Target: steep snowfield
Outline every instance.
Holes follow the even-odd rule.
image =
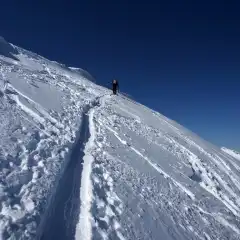
[[[176,123],[153,111],[128,99],[118,97],[116,98],[107,98],[104,104],[95,111],[96,145],[92,173],[93,191],[94,195],[92,203],[93,231],[94,239],[104,238],[115,239],[239,239],[240,235],[239,221],[240,211],[240,203],[239,194],[240,188],[239,161],[235,161],[216,147],[202,140]]]
[[[1,38],[0,45],[0,203],[0,239],[133,239],[162,239],[166,240],[197,239],[207,240],[212,239],[240,239],[240,161],[219,148],[203,140],[177,123],[146,107],[131,100],[123,95],[111,96],[109,90],[95,84],[92,77],[82,69],[69,68],[7,43]]]
[[[1,201],[0,224],[0,239],[7,239],[13,237],[31,239],[36,235],[36,229],[40,235],[46,213],[53,199],[58,182],[66,168],[71,156],[71,152],[78,139],[83,116],[91,107],[97,103],[99,97],[106,91],[85,79],[80,71],[76,72],[63,66],[45,59],[37,55],[19,48],[15,48],[2,40],[0,44],[1,53],[0,58],[0,160],[1,167],[0,176],[0,197]],[[9,58],[10,51],[19,54]]]

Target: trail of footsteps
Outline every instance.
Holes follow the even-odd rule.
[[[236,195],[232,190],[221,178],[216,172],[212,170],[207,168],[205,163],[200,158],[178,142],[174,138],[166,136],[162,136],[166,142],[166,146],[162,145],[161,147],[165,150],[170,152],[179,158],[187,160],[191,166],[193,171],[193,176],[198,178],[194,180],[196,180],[199,182],[200,186],[216,197],[226,205],[235,215],[239,215],[238,211],[239,211],[236,205],[237,200]],[[169,175],[164,173],[158,164],[154,163],[146,156],[145,156],[125,141],[120,138],[117,132],[107,125],[106,121],[105,126],[111,131],[112,131],[116,138],[123,144],[128,146],[137,154],[146,160],[153,167],[159,172],[164,174],[168,179]],[[193,199],[194,199],[193,194],[181,184],[173,179],[176,185],[177,185]],[[228,192],[232,196],[236,199],[233,201],[226,195],[222,195],[221,192],[220,184],[224,186],[224,187]],[[203,150],[199,146],[199,149]],[[110,126],[109,119],[108,121]],[[133,130],[135,131],[135,127]],[[223,167],[227,167],[223,165]],[[153,143],[157,144],[156,142]],[[198,173],[201,172],[201,174]]]
[[[0,218],[10,222],[6,234],[7,237],[7,232],[22,232],[26,230],[26,221],[30,222],[36,215],[35,207],[38,203],[35,198],[34,193],[36,189],[33,188],[39,180],[45,175],[47,160],[51,159],[52,153],[50,150],[54,143],[48,139],[42,139],[40,136],[38,130],[30,134],[24,132],[29,138],[28,144],[24,145],[20,141],[17,147],[18,151],[17,156],[8,156],[7,159],[9,172],[7,172],[5,176],[2,176],[2,180],[4,196],[1,200],[1,205],[2,209]],[[25,131],[22,128],[21,131]]]
[[[116,239],[123,240],[124,238],[121,232],[121,226],[119,222],[119,218],[122,212],[123,206],[122,202],[119,198],[114,191],[113,180],[108,172],[104,166],[107,156],[104,152],[102,148],[106,141],[104,131],[98,121],[97,127],[97,133],[96,142],[97,148],[93,155],[95,159],[92,172],[93,172],[92,177],[93,186],[94,200],[92,204],[92,214],[94,217],[95,223],[93,227],[93,235],[94,239]]]
[[[16,229],[13,231],[24,231],[24,225],[20,222],[27,218],[30,221],[38,211],[34,211],[35,205],[39,203],[34,200],[35,185],[38,181],[50,174],[48,170],[49,167],[52,163],[52,158],[57,158],[62,159],[67,149],[66,141],[71,140],[74,136],[71,130],[64,125],[67,125],[70,118],[69,111],[67,111],[67,116],[63,118],[64,124],[60,123],[36,103],[20,93],[9,84],[4,91],[3,95],[13,107],[23,110],[19,112],[21,118],[30,123],[30,124],[35,130],[31,128],[29,133],[24,126],[20,126],[13,131],[20,131],[22,136],[27,141],[21,141],[21,139],[16,139],[16,147],[17,151],[16,156],[8,156],[4,162],[9,171],[2,174],[4,198],[2,198],[1,204],[2,210],[1,214],[4,219],[10,219],[6,221],[11,221],[12,216],[18,220],[19,224],[10,225],[9,231],[12,232],[11,228]],[[30,109],[19,100],[19,96],[27,102],[36,110],[36,112]]]
[[[166,178],[171,179],[172,182],[177,186],[186,194],[193,200],[195,199],[195,195],[189,190],[180,183],[177,181],[172,177],[161,169],[159,165],[160,164],[153,163],[149,158],[145,156],[141,153],[139,151],[124,140],[120,138],[117,132],[105,124],[104,126],[110,131],[114,134],[114,135],[122,144],[127,146],[138,155],[146,161],[157,171]]]

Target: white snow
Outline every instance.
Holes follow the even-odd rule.
[[[124,95],[112,96],[109,90],[95,84],[92,75],[79,68],[70,68],[10,44],[0,37],[0,239],[120,239],[162,239],[166,240],[207,239],[235,240],[240,238],[240,153],[225,148],[221,149],[203,140],[190,131],[162,115],[128,98]]]
[[[1,39],[0,44],[0,147],[0,163],[1,201],[0,220],[2,239],[17,238],[31,239],[45,230],[39,227],[44,225],[44,220],[54,198],[55,190],[68,164],[70,154],[76,142],[83,115],[96,101],[106,90],[88,81],[80,71],[76,72],[62,65],[52,62],[26,50],[11,45]]]
[[[231,156],[238,160],[240,160],[240,153],[239,153],[236,151],[232,150],[222,147],[222,150],[227,153]]]
[[[94,159],[91,153],[93,146],[94,148],[95,133],[95,129],[93,121],[94,115],[94,108],[90,110],[89,117],[89,121],[90,137],[85,147],[83,161],[84,161],[83,166],[81,185],[80,197],[81,201],[81,207],[79,219],[79,222],[76,229],[75,239],[80,239],[78,240],[84,239],[89,240],[92,238],[91,227],[92,216],[91,214],[92,192],[92,187],[91,176],[92,166],[91,166]]]
[[[105,171],[110,173],[111,178],[112,190],[121,203],[121,209],[118,213],[116,204],[104,197],[99,188],[94,186],[96,190],[95,196],[115,208],[114,217],[119,224],[118,229],[123,237],[127,239],[159,239],[159,235],[163,239],[186,239],[190,238],[199,239],[238,239],[238,224],[240,211],[239,198],[239,189],[240,183],[238,163],[232,163],[229,158],[222,154],[220,149],[206,142],[174,122],[124,97],[118,97],[106,100],[104,110],[96,110],[97,120],[97,129],[96,146],[102,149],[96,152],[96,158],[93,164],[93,175],[104,175]],[[101,224],[101,218],[97,216],[102,214],[100,209],[94,214],[97,224],[93,228],[93,238],[98,238],[104,230],[105,238],[120,238],[115,229],[114,224],[108,224],[107,228]],[[109,217],[113,217],[112,213],[105,212]],[[98,204],[93,200],[93,206]],[[223,218],[226,222],[219,220]],[[99,144],[97,139],[101,139]]]

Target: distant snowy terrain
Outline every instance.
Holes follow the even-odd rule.
[[[203,140],[175,122],[152,110],[122,95],[112,96],[109,90],[95,84],[90,74],[83,70],[67,67],[10,44],[1,38],[0,43],[0,204],[0,239],[120,239],[161,239],[168,240],[199,239],[203,240],[218,239],[240,239],[240,163],[238,155],[232,157],[226,149],[221,149]]]
[[[239,153],[236,151],[228,149],[223,147],[222,150],[230,155],[235,158],[239,160],[240,160],[240,153]]]

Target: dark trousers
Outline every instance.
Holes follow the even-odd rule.
[[[117,88],[113,86],[113,93],[115,96],[117,92]]]

